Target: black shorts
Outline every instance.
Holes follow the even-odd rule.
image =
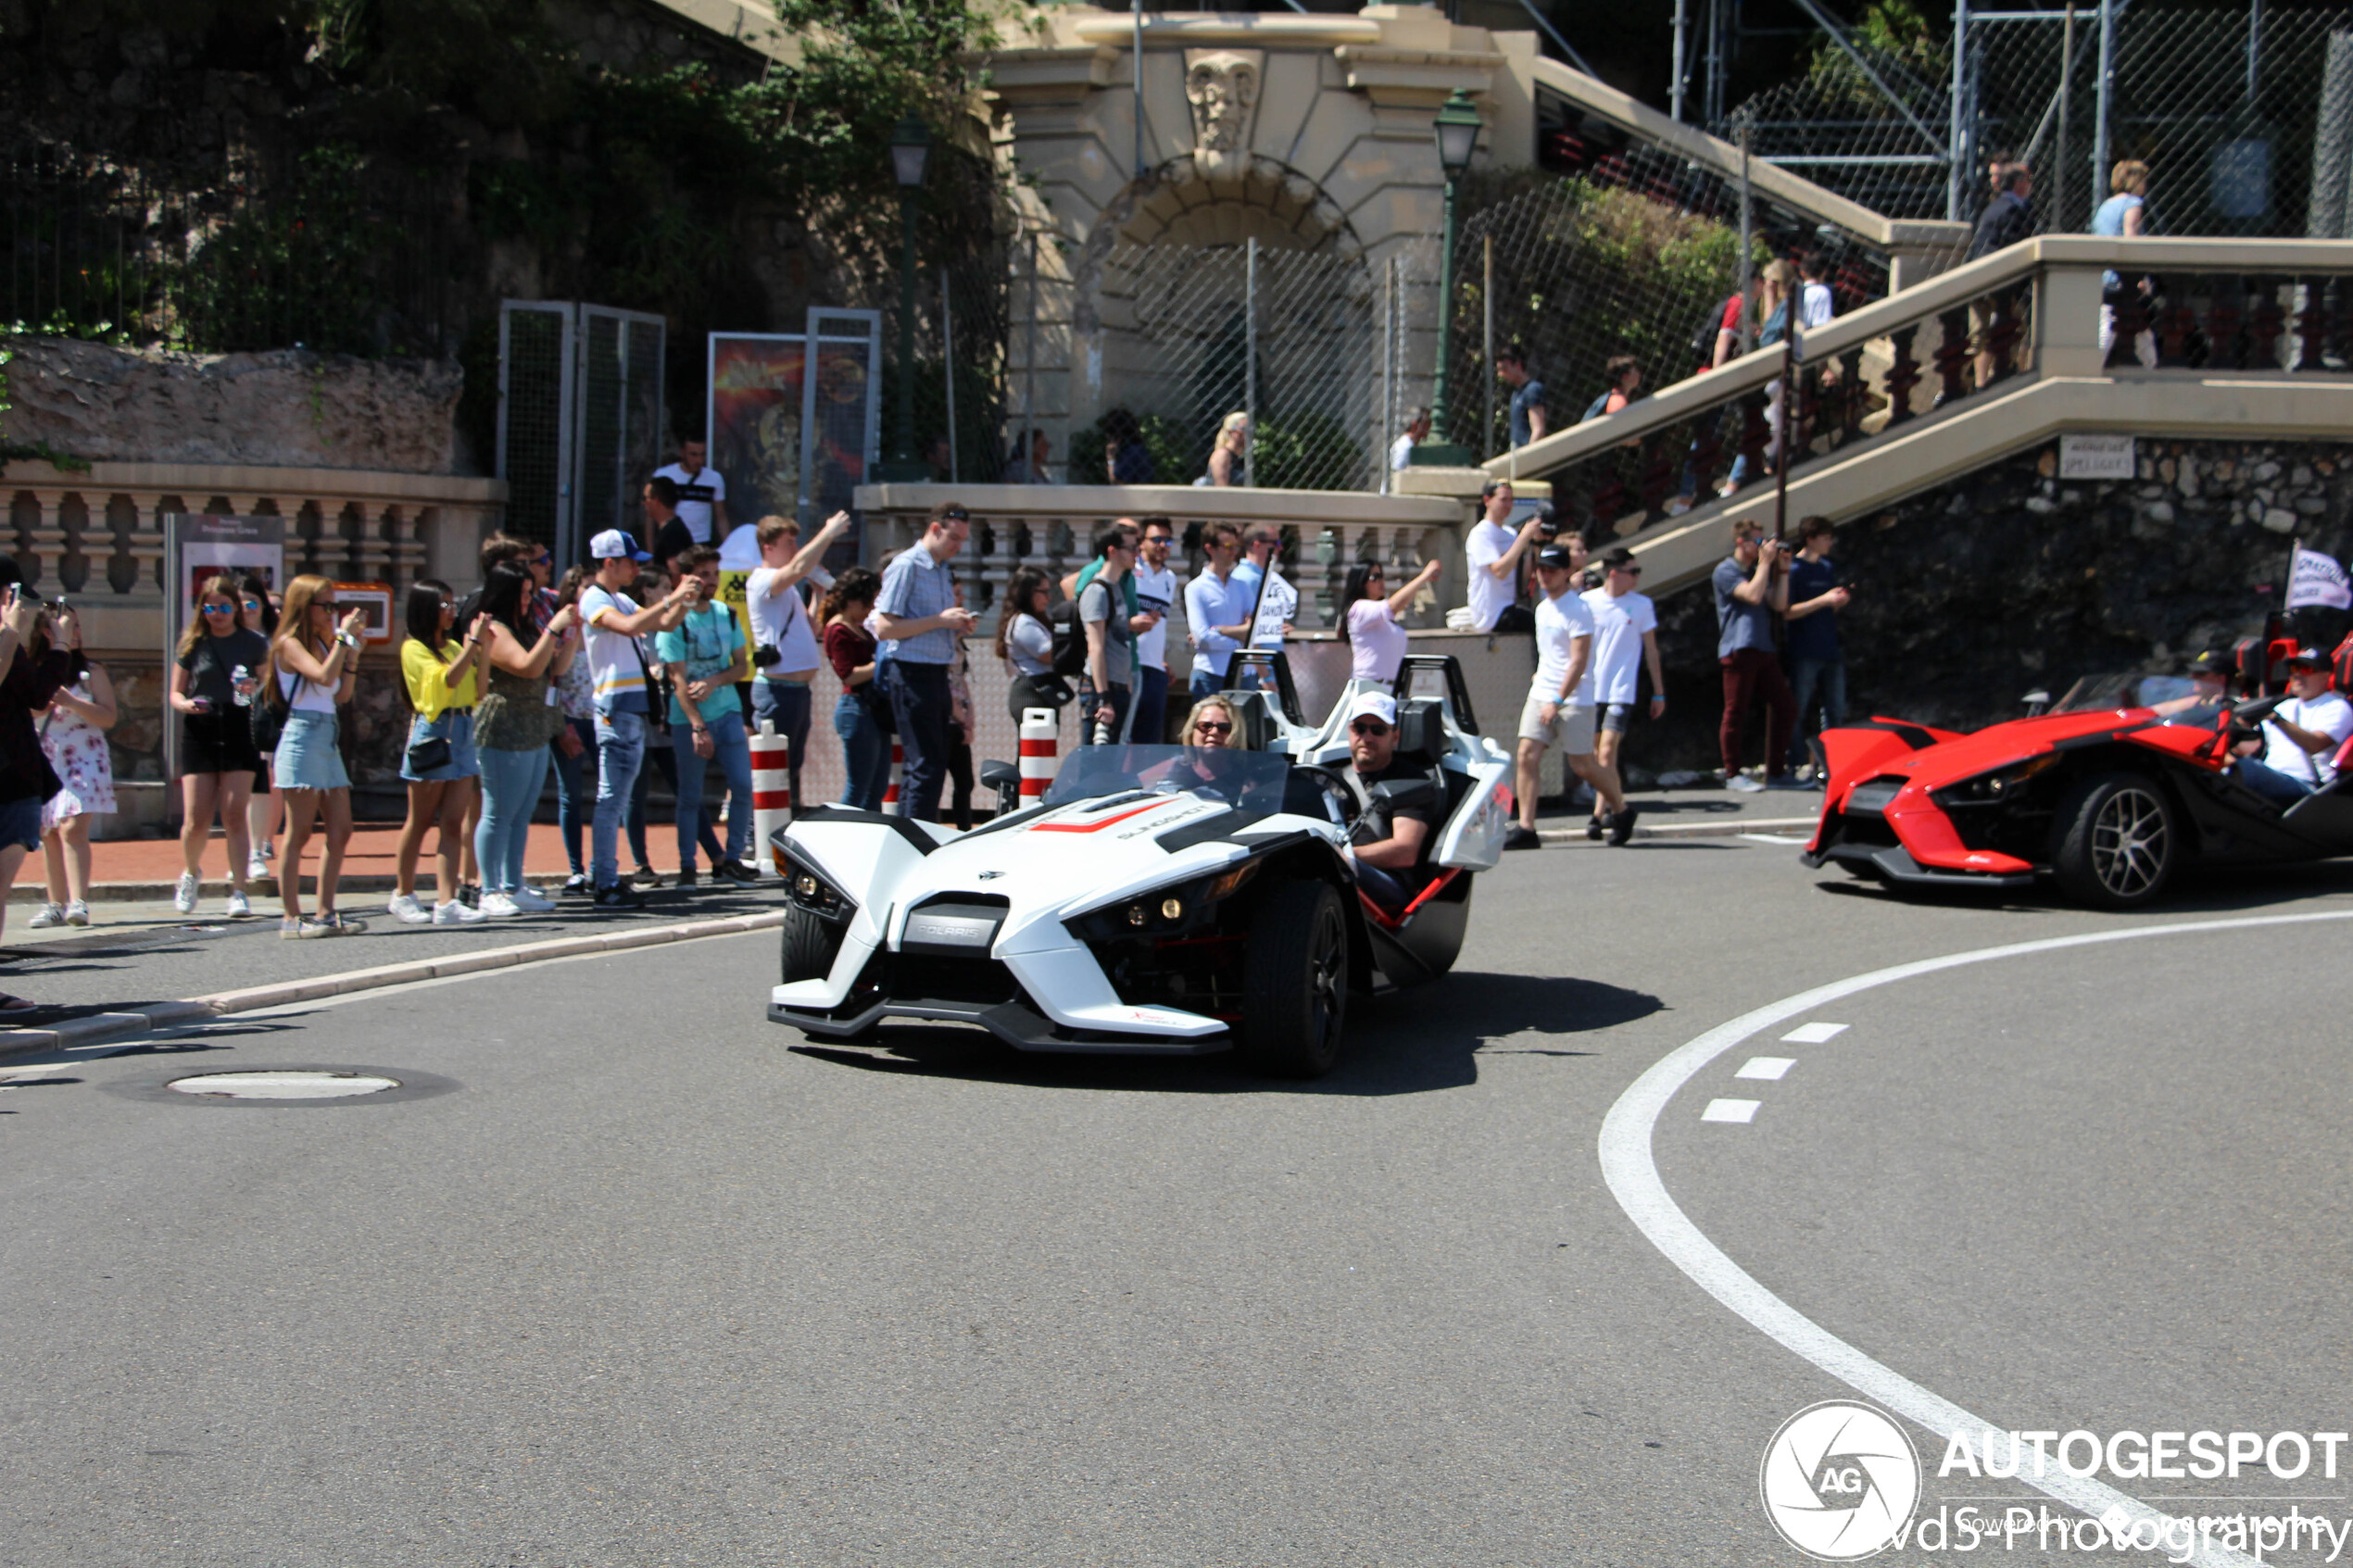
[[[1603,705],[1599,711],[1599,728],[1602,732],[1623,734],[1629,728],[1634,703],[1613,703]]]
[[[262,780],[263,761],[252,741],[247,709],[237,708],[225,714],[184,715],[182,721],[180,770],[182,776],[207,774],[245,772]]]

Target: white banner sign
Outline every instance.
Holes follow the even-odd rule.
[[[1277,647],[1283,644],[1285,624],[1295,621],[1299,595],[1270,564],[1249,646],[1254,648]]]
[[[2130,436],[2068,434],[2060,438],[2059,478],[2063,480],[2131,480],[2136,478],[2135,438]]]
[[[2349,579],[2346,567],[2334,558],[2320,552],[2298,547],[2294,555],[2285,608],[2290,610],[2307,608],[2353,608],[2353,579]]]

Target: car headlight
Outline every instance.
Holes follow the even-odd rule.
[[[1182,935],[1207,923],[1219,904],[1253,878],[1260,862],[1253,860],[1214,875],[1195,878],[1132,897],[1070,919],[1064,923],[1079,939],[1088,941],[1143,936],[1163,937]]]
[[[2057,754],[2050,753],[1931,792],[1931,799],[1941,807],[1949,808],[1998,804],[2015,797],[2020,787],[2030,779],[2057,766],[2062,759]]]
[[[781,858],[787,897],[795,906],[823,920],[834,922],[846,922],[856,909],[858,904],[801,856],[785,853]]]

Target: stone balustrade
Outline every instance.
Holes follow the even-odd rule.
[[[160,653],[162,635],[164,518],[174,513],[273,515],[285,519],[287,574],[313,571],[343,581],[384,581],[398,593],[422,576],[470,583],[480,541],[496,523],[504,504],[504,483],[487,479],[358,470],[168,463],[97,462],[82,470],[22,461],[10,463],[0,479],[10,507],[6,547],[44,595],[68,596],[82,611],[86,639],[94,651]]]

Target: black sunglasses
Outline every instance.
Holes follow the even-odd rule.
[[[1390,731],[1390,726],[1374,720],[1360,720],[1351,724],[1351,733],[1376,738],[1388,734]]]

